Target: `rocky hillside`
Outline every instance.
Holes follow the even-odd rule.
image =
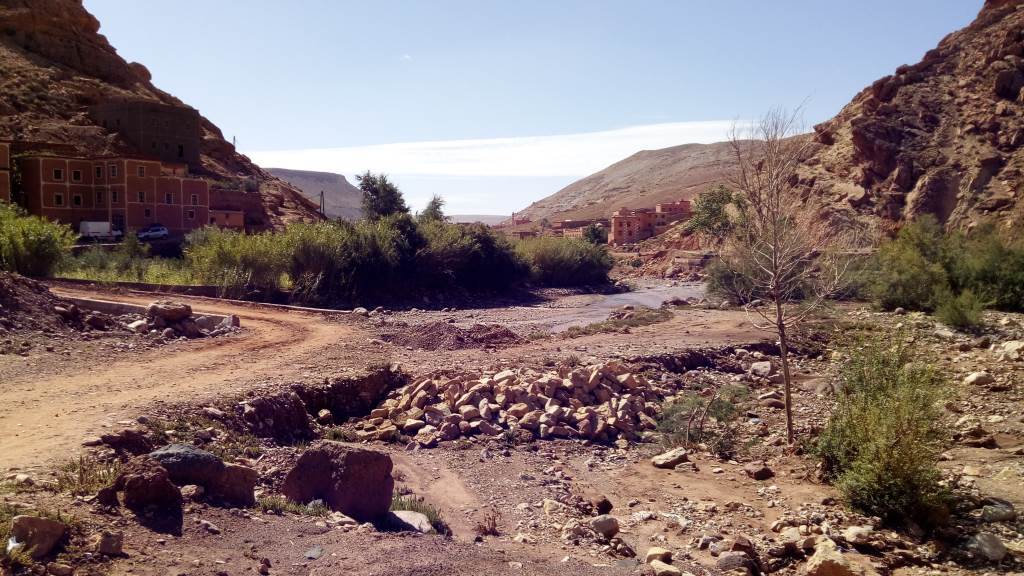
[[[929,212],[952,227],[964,227],[980,221],[994,221],[1005,227],[1019,227],[1024,215],[1024,93],[1024,0],[988,0],[973,24],[946,37],[917,64],[900,66],[892,75],[881,78],[855,96],[833,119],[814,127],[816,143],[801,172],[801,184],[837,218],[860,217],[888,227]],[[590,217],[609,213],[613,205],[650,206],[660,200],[697,194],[707,185],[723,178],[732,165],[727,147],[721,143],[704,146],[690,145],[655,151],[641,152],[531,205],[523,214],[536,218]]]
[[[152,85],[150,72],[142,64],[126,62],[99,32],[100,22],[83,7],[81,0],[0,0],[0,138],[41,143],[62,145],[78,154],[132,153],[132,148],[118,137],[94,123],[86,112],[89,106],[117,98],[145,100],[180,106],[182,101]],[[217,180],[243,178],[259,180],[263,199],[264,221],[275,227],[290,221],[317,218],[316,206],[309,202],[293,187],[271,176],[235,150],[213,123],[202,118],[202,176]]]
[[[339,218],[347,220],[356,220],[362,216],[362,192],[355,186],[348,181],[344,175],[328,172],[322,172],[295,170],[280,168],[266,168],[267,172],[280,179],[290,184],[302,192],[305,197],[319,205],[321,191],[325,192],[325,214],[331,218]]]
[[[728,143],[705,144],[689,144],[657,150],[641,151],[594,174],[571,184],[552,195],[532,204],[516,216],[528,217],[535,221],[545,217],[553,221],[565,219],[607,217],[618,207],[653,207],[656,203],[694,197],[709,185],[722,182],[735,164]]]
[[[896,222],[931,212],[952,226],[965,226],[977,221],[993,219],[1008,226],[1020,221],[1024,205],[1020,189],[1024,157],[1024,123],[1024,0],[988,0],[973,24],[946,37],[917,64],[905,65],[861,91],[834,119],[814,127],[820,147],[806,165],[802,182],[835,209],[880,217],[883,221]]]

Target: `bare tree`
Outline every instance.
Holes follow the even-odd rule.
[[[736,203],[737,213],[733,228],[724,240],[720,255],[732,281],[734,293],[742,295],[756,327],[777,332],[783,375],[788,443],[794,442],[791,390],[792,380],[789,359],[790,338],[794,328],[802,323],[829,298],[846,286],[853,236],[848,232],[831,226],[811,202],[801,196],[796,171],[809,150],[810,138],[801,135],[800,108],[794,111],[772,110],[742,133],[735,125],[729,138],[738,167],[730,184],[738,196]],[[753,305],[758,299],[769,305]]]

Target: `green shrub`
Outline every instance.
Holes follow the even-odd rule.
[[[608,274],[614,263],[605,246],[592,244],[581,239],[563,238],[546,236],[520,241],[516,246],[516,252],[529,264],[533,281],[543,286],[567,286],[594,285],[608,282]]]
[[[967,289],[957,296],[947,295],[940,303],[936,311],[936,316],[945,324],[955,329],[967,332],[977,332],[983,325],[983,312],[986,304],[971,291],[973,290]]]
[[[944,382],[938,372],[929,366],[913,362],[903,340],[897,336],[862,342],[850,349],[850,360],[843,365],[836,405],[827,425],[817,441],[816,450],[827,477],[833,480],[851,507],[866,514],[876,515],[892,523],[901,523],[909,519],[922,523],[941,521],[946,515],[946,494],[939,482],[941,477],[936,464],[945,436],[941,421],[942,412],[940,403],[944,393]]]
[[[330,509],[324,504],[322,500],[314,500],[307,504],[298,503],[278,495],[262,495],[257,498],[256,507],[265,513],[280,515],[287,513],[299,515],[321,517],[326,516],[330,513]]]
[[[52,222],[40,217],[28,215],[17,206],[0,202],[0,270],[18,273],[27,276],[49,276],[55,273],[67,256],[76,239],[76,235],[69,226]]]
[[[751,280],[752,275],[732,270],[720,260],[716,259],[710,262],[706,268],[707,277],[706,284],[708,294],[722,298],[739,305],[746,304],[755,298],[760,298],[765,295],[755,294]]]
[[[874,260],[875,269],[868,290],[877,305],[886,310],[892,310],[898,307],[915,310],[933,311],[949,291],[949,278],[941,262],[942,246],[941,232],[934,231],[934,221],[930,219],[909,224],[902,229],[896,239],[881,246]]]
[[[190,233],[186,239],[185,258],[195,277],[201,283],[219,286],[224,296],[241,297],[254,290],[266,293],[272,293],[280,288],[287,263],[286,244],[270,232],[248,235],[240,232],[214,227],[207,227]]]

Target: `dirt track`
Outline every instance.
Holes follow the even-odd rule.
[[[107,427],[138,416],[147,405],[163,402],[197,401],[238,392],[260,385],[319,379],[361,369],[376,361],[396,361],[416,374],[459,366],[489,366],[570,355],[616,356],[758,340],[764,336],[751,328],[742,312],[695,310],[683,312],[669,322],[635,329],[629,334],[601,334],[568,340],[553,338],[495,351],[474,349],[445,352],[414,350],[379,343],[374,325],[367,321],[347,314],[330,315],[212,299],[174,296],[191,304],[196,312],[239,315],[244,329],[241,334],[214,339],[176,342],[139,353],[111,353],[104,357],[40,356],[35,366],[3,364],[21,361],[0,356],[0,375],[7,367],[10,373],[0,390],[0,470],[38,465],[73,455],[84,440],[98,435]],[[512,324],[573,313],[572,299],[560,299],[537,306],[495,310],[466,310],[453,313],[397,313],[394,317],[414,324],[452,316],[454,321],[482,321]],[[98,289],[61,286],[52,288],[58,295],[92,297],[146,305],[158,297],[143,293],[113,293]]]
[[[218,395],[238,389],[268,375],[296,374],[296,364],[319,350],[356,335],[358,329],[346,323],[328,322],[320,315],[232,304],[201,299],[182,299],[189,301],[196,311],[239,315],[246,330],[232,337],[176,343],[135,356],[122,356],[107,365],[89,362],[58,375],[28,376],[8,381],[0,390],[0,437],[4,440],[0,454],[0,469],[41,463],[56,454],[71,455],[85,438],[101,432],[104,426],[136,414],[140,406],[159,401],[172,401]],[[98,294],[92,291],[55,289],[60,295],[91,296],[143,304],[153,301],[153,296]]]

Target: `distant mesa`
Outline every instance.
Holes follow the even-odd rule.
[[[267,168],[266,171],[297,188],[307,198],[319,206],[321,190],[324,194],[326,216],[333,219],[356,220],[362,216],[361,202],[363,193],[355,186],[348,181],[344,175],[335,173],[287,169],[283,168]]]

